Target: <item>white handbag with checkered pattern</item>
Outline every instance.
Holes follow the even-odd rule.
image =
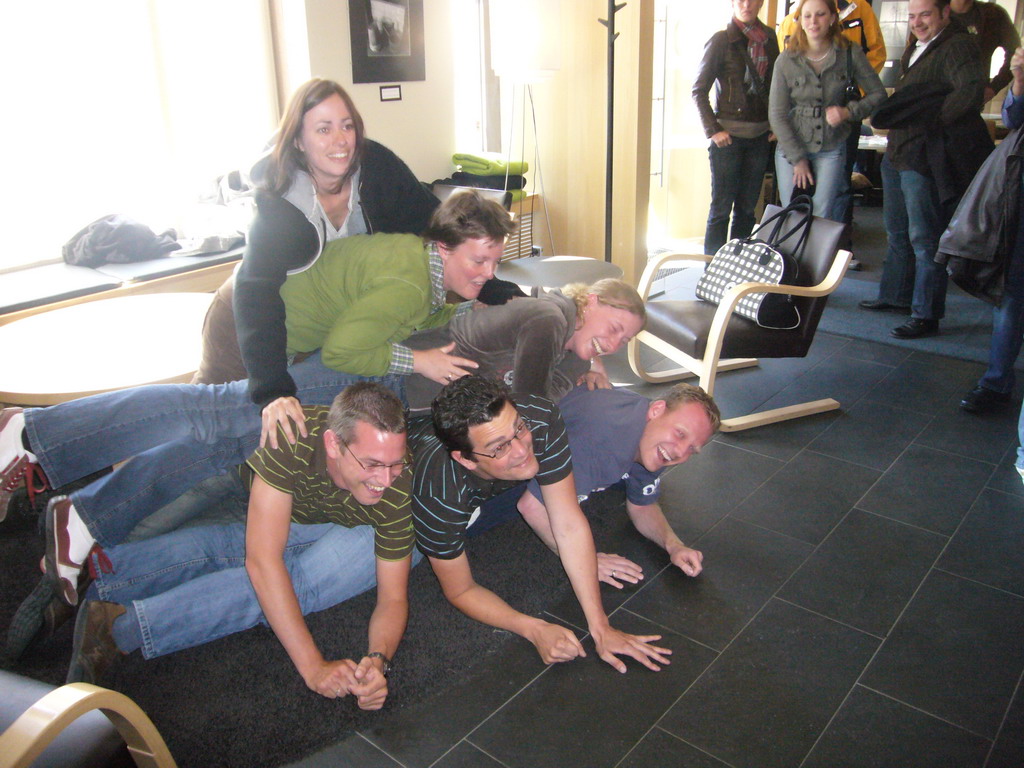
[[[708,264],[696,287],[696,294],[699,299],[718,305],[726,291],[736,284],[750,282],[777,284],[796,284],[799,268],[799,258],[806,244],[812,220],[812,202],[808,196],[799,196],[781,211],[764,222],[747,238],[736,238],[723,245]],[[759,293],[751,293],[743,297],[734,308],[734,313],[753,321],[762,327],[776,329],[793,329],[800,325],[800,315],[790,295]],[[795,258],[781,252],[776,247],[793,236],[797,236],[797,245],[793,250]],[[790,213],[799,213],[797,222],[785,233],[780,232]],[[768,238],[760,240],[756,236],[774,223]]]

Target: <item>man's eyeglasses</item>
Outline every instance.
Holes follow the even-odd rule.
[[[490,454],[474,450],[474,455],[495,459],[501,458],[508,453],[512,445],[513,441],[520,439],[523,433],[529,429],[523,420],[520,420],[511,439],[507,441],[500,443],[493,448],[494,452]]]
[[[345,442],[339,439],[340,442],[364,471],[371,472],[381,470],[391,470],[396,469],[400,472],[409,466],[410,462],[403,461],[392,464],[385,464],[377,462],[372,462],[368,464],[364,464],[351,450]]]

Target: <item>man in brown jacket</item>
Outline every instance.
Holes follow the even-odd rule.
[[[1008,14],[1003,8],[994,2],[983,2],[979,0],[951,0],[951,18],[959,22],[970,34],[974,35],[980,51],[980,56],[987,75],[990,70],[992,57],[996,49],[1002,48],[1004,54],[1003,63],[995,77],[990,80],[985,89],[984,102],[988,102],[1012,80],[1010,69],[1010,61],[1014,52],[1021,44],[1021,39]]]

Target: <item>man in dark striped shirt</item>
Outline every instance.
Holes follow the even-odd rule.
[[[545,398],[529,395],[512,400],[506,385],[471,374],[447,385],[433,402],[431,418],[412,422],[409,439],[415,456],[413,484],[413,515],[418,547],[426,554],[449,602],[471,618],[515,633],[531,641],[545,663],[568,661],[586,654],[572,630],[520,612],[474,581],[464,549],[466,530],[474,520],[474,510],[481,502],[530,479],[537,477],[560,557],[586,619],[600,657],[621,673],[627,666],[617,655],[628,655],[654,671],[669,663],[670,650],[652,645],[661,635],[635,636],[612,628],[600,600],[595,547],[589,526],[578,504],[568,440],[558,408]]]

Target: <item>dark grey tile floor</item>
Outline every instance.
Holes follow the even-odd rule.
[[[748,406],[838,395],[841,411],[740,433],[719,434],[700,456],[669,473],[664,482],[664,509],[684,539],[705,553],[705,572],[694,581],[664,567],[621,595],[604,586],[613,622],[634,632],[662,634],[674,653],[672,665],[656,674],[634,665],[622,676],[597,659],[589,642],[587,659],[545,668],[525,640],[420,706],[381,716],[371,727],[297,765],[521,768],[703,766],[956,766],[1024,766],[1024,486],[1014,470],[1017,407],[995,417],[972,417],[957,410],[959,398],[981,371],[980,365],[820,334],[806,361],[763,361],[761,367],[722,375],[716,396],[726,416]],[[654,396],[659,388],[640,384],[618,360],[612,376]],[[550,608],[553,618],[578,627],[578,611],[567,605]],[[621,552],[636,545],[629,525],[622,527]]]

